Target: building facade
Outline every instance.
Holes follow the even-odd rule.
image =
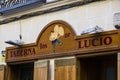
[[[119,51],[120,49],[120,30],[119,32],[120,24],[120,0],[24,0],[18,1],[20,0],[15,0],[12,2],[8,2],[11,0],[2,0],[1,4],[0,17],[0,45],[1,43],[0,49],[1,53],[6,52],[6,63],[5,67],[1,67],[0,75],[4,78],[1,80],[94,80],[98,79],[103,80],[119,80],[120,71],[120,61],[119,63],[120,55]],[[3,54],[1,54],[1,63],[3,58],[2,59]]]

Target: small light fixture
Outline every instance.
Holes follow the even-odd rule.
[[[120,29],[120,25],[119,24],[114,26],[116,29]]]
[[[19,21],[20,26],[20,30],[19,39],[21,40],[14,40],[16,41],[11,40],[5,41],[5,43],[16,46],[21,47],[24,43],[22,40],[21,29],[22,31],[21,26],[21,21]]]
[[[0,65],[6,65],[5,60],[6,55],[6,51],[4,50],[1,51],[2,58],[2,62],[0,62]]]
[[[2,50],[1,53],[3,57],[5,57],[6,51],[4,50]]]
[[[8,40],[10,41],[5,41],[5,43],[16,46],[20,46],[19,47],[23,45],[24,42],[20,41],[22,40],[14,40],[16,41]]]
[[[96,26],[88,28],[82,31],[81,35],[87,34],[91,34],[103,32],[103,29],[100,27],[96,25]]]

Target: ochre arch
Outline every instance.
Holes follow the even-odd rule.
[[[53,21],[47,24],[41,31],[36,41],[37,45],[38,44],[40,37],[41,39],[42,34],[44,34],[44,33],[48,27],[49,27],[54,24],[62,24],[66,26],[68,29],[69,27],[69,31],[70,29],[71,33],[75,34],[73,35],[76,36],[76,34],[71,25],[66,22],[62,20],[56,20],[54,21]]]

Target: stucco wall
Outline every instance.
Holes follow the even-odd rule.
[[[120,12],[120,1],[118,0],[108,0],[104,1],[96,2],[85,5],[74,7],[72,8],[59,11],[41,15],[18,21],[16,21],[5,24],[0,25],[0,52],[10,45],[4,43],[4,41],[10,40],[14,40],[19,39],[20,29],[20,22],[21,24],[21,28],[22,40],[26,43],[24,44],[32,43],[36,42],[36,40],[41,30],[49,23],[56,20],[62,20],[66,22],[71,25],[74,30],[75,30],[76,34],[76,35],[80,35],[81,31],[89,27],[91,27],[97,25],[101,27],[106,31],[115,29],[113,25],[113,19],[114,13]]]

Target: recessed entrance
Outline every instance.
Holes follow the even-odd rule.
[[[33,80],[33,69],[34,69],[32,64],[28,64],[28,65],[20,68],[20,80]]]
[[[91,57],[79,58],[80,67],[79,65],[80,68],[79,69],[80,80],[117,80],[117,55],[106,55],[102,56],[97,56]]]
[[[23,64],[19,64],[13,65],[8,66],[10,67],[10,71],[11,75],[9,76],[10,78],[10,80],[33,80],[33,76],[34,72],[33,74],[34,70],[34,63],[27,63]]]

